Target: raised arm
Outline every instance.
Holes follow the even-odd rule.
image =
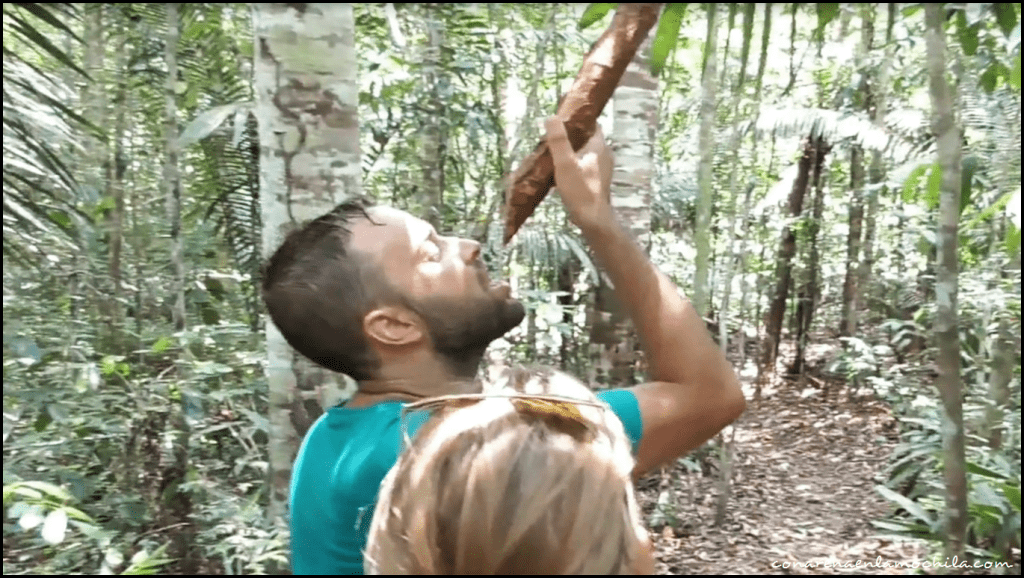
[[[699,446],[737,418],[745,410],[745,402],[736,374],[690,302],[680,295],[678,287],[650,261],[615,216],[610,201],[612,159],[599,130],[577,155],[571,150],[562,121],[556,118],[547,120],[548,143],[554,159],[556,185],[571,219],[578,227],[612,282],[617,296],[631,316],[647,359],[651,381],[633,388],[640,407],[643,429],[635,475],[640,475]]]

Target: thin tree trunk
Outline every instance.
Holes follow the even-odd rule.
[[[718,318],[719,324],[719,344],[723,351],[728,351],[729,311],[733,277],[733,264],[737,259],[735,248],[737,239],[737,221],[741,223],[745,220],[748,210],[745,202],[742,219],[736,215],[736,199],[739,194],[739,174],[741,167],[739,156],[741,141],[739,108],[745,83],[747,59],[749,54],[750,43],[752,32],[755,4],[749,3],[744,6],[742,34],[743,38],[739,67],[738,79],[733,90],[733,99],[731,107],[731,121],[734,125],[730,142],[731,158],[729,164],[731,168],[729,183],[728,207],[722,219],[731,219],[727,226],[727,246],[721,268],[721,305]],[[723,71],[728,67],[723,64]]]
[[[167,8],[167,24],[168,28],[165,51],[168,74],[165,90],[165,118],[166,158],[164,178],[166,189],[166,208],[170,229],[171,251],[171,261],[174,272],[172,319],[176,331],[183,331],[186,325],[184,291],[184,268],[181,223],[181,180],[178,164],[178,133],[176,91],[177,79],[177,49],[179,33],[178,3],[168,3]]]
[[[717,31],[718,25],[716,16],[717,4],[709,4],[704,66],[701,107],[700,111],[701,121],[699,132],[700,163],[698,170],[698,181],[699,193],[695,228],[696,266],[693,303],[696,310],[700,316],[706,318],[709,306],[709,276],[711,247],[710,234],[711,209],[714,192],[713,185],[714,133],[717,92]]]
[[[253,5],[255,58],[254,73],[260,152],[260,185],[263,213],[263,251],[266,256],[276,250],[288,232],[329,210],[361,189],[357,103],[358,87],[354,40],[354,20],[352,4],[278,4],[258,3]],[[292,350],[272,322],[266,324],[268,356],[269,408],[270,431],[269,436],[270,518],[283,525],[286,518],[291,468],[302,437],[323,410],[354,391],[354,383],[338,374],[322,368]]]
[[[423,119],[421,168],[425,206],[425,219],[440,231],[444,229],[444,208],[443,204],[445,140],[445,119],[441,90],[445,81],[441,55],[445,32],[441,5],[436,3],[421,4],[426,34],[426,39],[422,55],[422,73],[423,87],[427,94]]]
[[[788,371],[789,375],[801,375],[804,369],[805,353],[819,292],[818,283],[820,259],[820,253],[818,245],[818,236],[823,215],[824,199],[824,185],[822,178],[824,156],[830,151],[826,149],[816,151],[816,161],[813,173],[812,184],[815,194],[812,204],[812,216],[806,225],[806,241],[809,245],[808,263],[804,275],[804,280],[798,292],[798,300],[796,310],[796,355]],[[818,140],[818,146],[828,146]]]
[[[771,32],[771,24],[772,4],[766,3],[764,7],[763,26],[757,76],[755,80],[754,111],[753,124],[756,128],[760,113],[762,83],[767,57],[767,49]],[[742,236],[744,240],[740,253],[739,271],[741,276],[745,276],[747,271],[747,241],[750,234],[751,224],[749,220],[749,214],[751,203],[751,195],[756,185],[752,182],[748,187],[743,206],[743,216],[741,220]],[[740,357],[739,367],[744,367],[746,362],[746,332],[741,330],[739,343]],[[748,285],[745,281],[741,286],[740,311],[742,317],[747,309]],[[751,166],[757,166],[759,144],[756,137],[751,137]],[[755,314],[755,327],[759,325],[759,315]],[[771,153],[774,157],[774,138]],[[756,129],[751,133],[756,135]]]
[[[991,372],[989,378],[989,396],[991,405],[987,409],[985,419],[987,437],[989,447],[995,450],[1002,448],[1004,431],[1003,422],[1005,416],[1010,409],[1009,404],[1011,395],[1010,384],[1013,378],[1015,352],[1019,353],[1019,335],[1015,337],[1011,330],[1010,313],[1004,310],[999,312],[998,328],[992,348]],[[1019,276],[1021,256],[1019,252],[1014,255],[1013,260],[1006,273],[1015,273]]]
[[[872,158],[869,170],[868,204],[865,218],[864,247],[858,283],[864,296],[865,301],[869,300],[875,253],[876,222],[881,198],[886,193],[885,180],[886,175],[882,151],[877,149],[872,152]],[[883,60],[878,71],[874,89],[870,93],[873,124],[883,128],[887,107],[887,93],[890,80],[890,72],[894,55],[894,45],[892,41],[892,34],[896,13],[896,4],[889,4]]]
[[[170,227],[171,259],[174,272],[172,319],[176,331],[184,334],[186,327],[184,291],[185,275],[181,218],[181,178],[178,164],[179,160],[176,90],[177,82],[177,54],[179,38],[179,3],[167,3],[166,8],[166,22],[165,59],[167,66],[165,121],[166,153],[164,180],[166,188],[166,210]],[[190,494],[182,490],[189,468],[190,428],[184,415],[184,397],[171,408],[169,421],[173,431],[172,449],[170,453],[171,462],[164,465],[161,482],[165,526],[182,525],[172,538],[171,556],[179,561],[179,573],[192,576],[198,571],[193,549],[195,530],[191,523],[192,505]],[[179,360],[178,380],[184,382],[187,378],[188,347],[182,347],[184,359]]]
[[[858,283],[861,274],[860,255],[863,242],[865,173],[863,149],[858,145],[854,145],[851,151],[851,193],[849,209],[849,228],[848,233],[846,271],[843,289],[842,311],[839,329],[840,335],[850,336],[856,333],[858,322],[859,299],[861,288]],[[866,56],[871,48],[873,32],[873,7],[864,4],[860,6],[862,22],[861,37],[856,56],[857,67],[860,72],[860,80],[854,97],[857,107],[867,110],[870,104],[867,73],[864,69]]]
[[[728,204],[723,220],[728,220],[727,245],[721,268],[722,286],[721,306],[718,314],[719,330],[719,343],[724,353],[728,351],[729,312],[732,280],[732,266],[737,257],[734,252],[737,232],[736,198],[738,194],[738,173],[740,169],[739,152],[741,137],[739,130],[739,109],[746,76],[746,68],[752,33],[755,4],[749,3],[744,6],[741,49],[738,78],[733,90],[733,100],[731,108],[731,121],[734,125],[730,146],[732,151]],[[718,439],[721,450],[722,467],[720,472],[719,491],[716,502],[715,525],[720,527],[725,522],[731,490],[731,477],[733,470],[735,433],[740,423],[734,423],[730,429],[730,437],[726,442],[724,434],[719,434]],[[735,13],[735,4],[730,9],[730,20],[729,29],[731,34]],[[726,47],[723,60],[723,84],[729,52]],[[743,216],[744,220],[748,211],[744,206]],[[747,188],[748,198],[753,186]]]
[[[942,171],[938,230],[936,234],[938,249],[937,263],[935,336],[938,347],[938,373],[937,386],[943,402],[943,424],[942,428],[944,463],[943,472],[946,488],[946,534],[945,555],[963,557],[968,520],[965,448],[957,307],[958,285],[958,225],[961,183],[961,135],[953,108],[953,89],[946,81],[946,48],[943,4],[930,3],[925,5],[927,63],[932,107],[932,130],[936,138],[938,158]]]
[[[786,305],[792,280],[792,261],[797,249],[797,239],[792,226],[788,225],[784,228],[778,253],[775,290],[766,322],[766,336],[768,343],[762,363],[763,367],[769,370],[773,368],[778,352]],[[799,161],[798,172],[789,196],[788,207],[791,221],[795,223],[802,213],[804,197],[809,184],[813,168],[818,163],[823,161],[819,158],[819,151],[827,151],[827,145],[821,141],[821,137],[809,137],[804,140],[804,151]]]
[[[115,333],[114,340],[116,345],[123,347],[124,309],[121,304],[122,298],[122,260],[125,205],[124,181],[127,162],[124,152],[124,143],[127,113],[127,51],[125,42],[118,42],[117,47],[116,65],[117,85],[114,101],[114,128],[110,141],[106,181],[108,194],[113,201],[113,207],[108,216],[109,253],[108,272],[113,287],[111,313]]]

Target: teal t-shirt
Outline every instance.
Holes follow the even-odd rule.
[[[387,473],[396,462],[401,445],[400,418],[402,402],[387,402],[361,408],[347,408],[341,405],[330,409],[315,422],[304,439],[293,468],[290,496],[292,564],[293,574],[338,574],[357,575],[363,573],[363,554],[380,485]],[[635,452],[642,436],[642,423],[637,400],[632,392],[625,390],[609,390],[596,393],[621,420]],[[414,431],[425,419],[425,415],[407,417],[407,427]]]

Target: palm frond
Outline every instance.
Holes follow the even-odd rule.
[[[773,109],[762,109],[755,125],[749,121],[741,124],[741,131],[745,133],[753,129],[757,137],[773,135],[778,138],[821,137],[834,146],[857,145],[867,150],[878,151],[889,151],[895,156],[906,156],[913,148],[913,144],[908,142],[897,133],[878,126],[865,114],[858,112],[811,108],[795,108]]]

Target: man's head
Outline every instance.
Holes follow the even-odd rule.
[[[396,209],[380,206],[361,198],[346,202],[289,235],[268,263],[264,271],[263,296],[272,319],[292,347],[319,364],[362,381],[382,378],[389,365],[426,356],[438,359],[454,377],[471,377],[487,345],[520,322],[525,314],[522,304],[510,297],[508,284],[491,284],[480,256],[478,242],[441,236],[428,223]]]

